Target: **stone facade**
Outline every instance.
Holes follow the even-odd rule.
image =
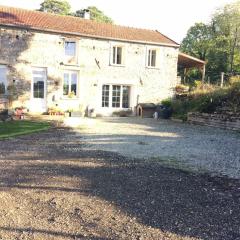
[[[212,114],[195,112],[190,112],[188,113],[188,117],[187,119],[189,123],[214,127],[231,130],[240,131],[240,116],[236,114],[222,114],[216,113]]]
[[[7,29],[1,28],[0,35],[0,64],[8,67],[8,85],[13,85],[16,89],[16,96],[12,103],[13,107],[20,106],[24,106],[28,108],[33,112],[38,111],[33,101],[32,92],[32,72],[34,67],[41,68],[45,68],[47,73],[46,90],[46,108],[57,107],[63,110],[85,111],[87,107],[93,109],[96,114],[108,115],[122,109],[116,108],[102,108],[102,85],[106,84],[130,86],[130,109],[133,110],[137,103],[158,103],[163,99],[174,96],[174,89],[177,83],[177,68],[178,48],[158,45],[150,45],[90,38],[84,38],[39,32],[13,29]],[[76,98],[63,98],[63,75],[66,70],[78,71],[78,86]],[[64,46],[65,39],[72,39],[77,42],[77,60],[73,63],[69,64],[65,63]],[[111,65],[112,46],[116,44],[123,47],[124,51],[124,64],[120,66]],[[157,68],[152,68],[146,67],[147,54],[149,47],[157,50]]]

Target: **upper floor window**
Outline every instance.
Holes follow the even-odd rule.
[[[113,46],[112,49],[112,61],[111,61],[113,65],[123,65],[124,63],[124,55],[123,57],[124,50],[122,46]]]
[[[156,63],[157,53],[156,49],[149,49],[148,51],[147,66],[150,67],[156,67]]]
[[[7,90],[7,67],[3,65],[0,65],[0,94],[5,94]]]
[[[72,98],[70,97],[75,97],[77,96],[78,80],[78,73],[75,71],[65,71],[64,74],[63,92],[63,95]]]
[[[71,57],[75,57],[76,55],[76,42],[74,41],[65,41],[65,56]]]

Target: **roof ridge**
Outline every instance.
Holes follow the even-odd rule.
[[[35,10],[31,10],[22,8],[11,7],[4,5],[0,5],[0,11],[5,9],[5,12],[10,13],[17,16],[24,23],[29,23],[30,26],[35,27],[39,27],[43,30],[53,29],[60,31],[68,31],[74,33],[86,33],[90,35],[96,35],[104,37],[110,37],[118,39],[135,40],[146,42],[152,42],[173,45],[179,45],[174,41],[157,30],[140,28],[108,23],[103,23],[92,20],[82,18],[69,15],[60,15],[53,13],[43,12]],[[3,24],[8,25],[7,24],[19,25],[21,26],[20,22],[14,21],[6,16],[2,16],[2,20]],[[31,20],[25,18],[30,15],[32,15]],[[40,18],[40,22],[35,20]],[[62,21],[62,25],[58,23]],[[153,34],[157,33],[159,36]],[[33,15],[36,14],[36,16]],[[1,21],[1,15],[0,18]]]
[[[11,7],[13,6],[0,5],[0,9],[2,7],[15,9],[17,10],[21,10],[30,12],[34,12],[39,14],[52,15],[57,17],[61,17],[66,18],[64,17],[71,18],[72,18],[76,20],[85,21],[93,22],[99,24],[107,25],[110,26],[114,26],[126,28],[140,30],[152,31],[152,32],[156,31],[161,34],[165,36],[166,38],[166,36],[157,30],[145,28],[137,27],[133,27],[125,25],[111,23],[99,22],[89,19],[85,19],[83,18],[70,15],[62,15],[54,13],[38,11],[39,10],[32,10],[23,8]],[[171,40],[170,37],[169,39]]]

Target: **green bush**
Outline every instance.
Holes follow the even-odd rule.
[[[166,100],[162,100],[161,105],[165,106],[166,107],[171,107],[172,101],[171,99],[164,99]]]
[[[208,86],[204,86],[200,89],[198,88],[194,91],[188,94],[186,98],[182,99],[178,99],[170,100],[169,99],[162,101],[162,105],[166,104],[172,108],[173,112],[173,117],[178,118],[185,120],[187,119],[187,112],[195,112],[212,113],[218,110],[218,108],[225,107],[225,106],[231,111],[236,112],[240,112],[240,81],[236,81],[228,87],[223,88]]]
[[[240,75],[236,75],[238,76],[234,76],[230,77],[229,81],[230,85],[232,85],[240,83]]]

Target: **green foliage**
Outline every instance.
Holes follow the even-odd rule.
[[[53,13],[61,15],[66,15],[70,14],[70,11],[71,7],[69,3],[65,0],[44,0],[40,5],[41,6],[39,10],[39,11]]]
[[[233,76],[229,78],[229,81],[230,85],[236,84],[240,83],[240,75],[236,75],[238,76]]]
[[[181,119],[186,120],[188,112],[194,112],[213,113],[219,108],[223,107],[227,107],[231,111],[236,112],[240,112],[240,81],[237,81],[228,87],[223,88],[215,87],[207,85],[201,86],[192,92],[186,97],[182,99],[176,99],[172,100],[171,105],[173,112],[173,116]]]
[[[232,72],[235,64],[235,59],[238,55],[239,57],[240,43],[240,1],[236,1],[236,2],[231,4],[227,4],[223,9],[219,9],[215,14],[212,20],[212,23],[214,31],[214,35],[216,39],[216,44],[220,39],[220,42],[224,41],[225,45],[225,49],[227,49],[228,59],[227,66],[229,71]]]
[[[191,55],[199,58],[202,60],[206,60],[206,56],[210,48],[211,42],[211,27],[203,23],[197,23],[189,29],[187,35],[182,42],[181,46],[181,50]]]
[[[9,101],[11,102],[15,100],[17,100],[19,92],[18,94],[18,92],[15,85],[13,84],[9,85],[8,85],[7,89],[8,93],[8,97],[7,95]]]
[[[90,11],[90,19],[98,22],[111,23],[113,23],[113,21],[110,17],[106,16],[103,12],[96,7],[94,6],[90,6],[86,9]],[[75,12],[74,16],[83,18],[84,16],[84,9],[82,9]]]
[[[164,99],[166,100],[162,100],[161,105],[162,105],[166,107],[171,107],[172,103],[172,100],[170,99]]]
[[[70,15],[83,18],[84,16],[84,9],[78,10],[76,12],[72,13],[70,12],[71,8],[70,4],[65,0],[45,0],[40,4],[41,6],[39,10],[39,11],[53,13],[61,15]],[[113,23],[113,21],[110,17],[106,16],[103,12],[96,7],[94,6],[90,6],[86,9],[90,11],[90,19],[98,22]]]
[[[218,81],[220,78],[220,72],[240,72],[240,2],[239,0],[234,3],[228,4],[223,8],[217,10],[213,16],[211,21],[209,24],[197,23],[188,30],[187,36],[183,39],[182,44],[180,50],[203,60],[207,61],[206,70],[206,75],[210,77],[212,83]],[[197,77],[198,73],[197,74],[196,70],[188,72],[188,82],[191,82],[192,78]]]

